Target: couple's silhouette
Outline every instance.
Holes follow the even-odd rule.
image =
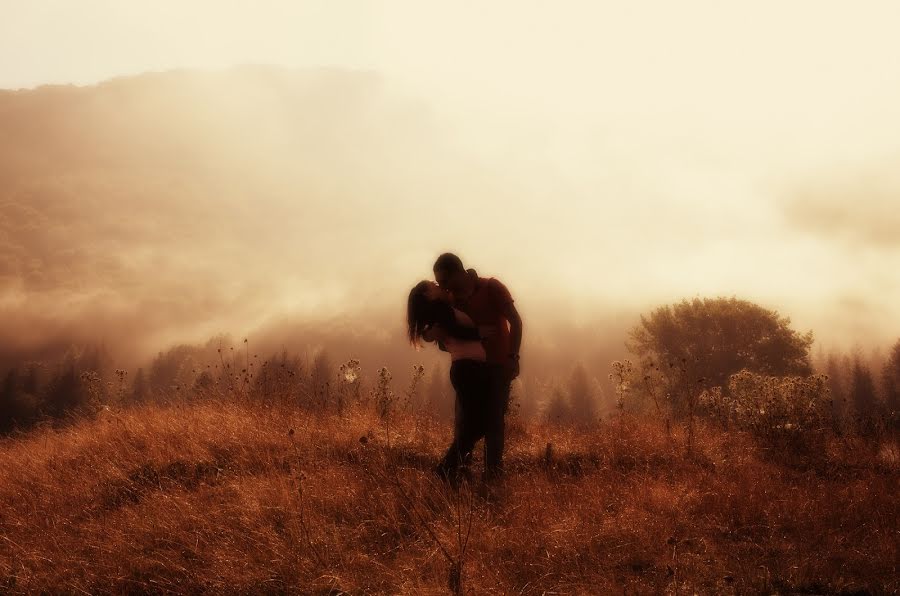
[[[480,277],[473,269],[466,269],[458,256],[446,253],[439,256],[433,267],[435,281],[421,281],[410,292],[407,311],[408,333],[411,343],[418,346],[421,341],[434,342],[451,356],[450,379],[455,392],[455,417],[453,441],[436,470],[441,476],[454,483],[458,481],[462,470],[468,467],[474,447],[482,437],[485,441],[484,480],[493,480],[502,476],[505,423],[505,415],[508,409],[511,381],[519,375],[519,352],[522,336],[522,322],[511,295],[504,284],[497,279]]]

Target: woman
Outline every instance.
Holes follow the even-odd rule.
[[[421,339],[430,342],[435,341],[451,355],[450,379],[456,394],[456,422],[453,442],[435,471],[452,482],[457,482],[460,465],[468,460],[476,442],[484,435],[484,423],[486,419],[490,382],[490,371],[478,329],[466,314],[452,306],[446,293],[434,282],[422,281],[411,290],[408,302],[407,316],[409,341],[416,347]]]

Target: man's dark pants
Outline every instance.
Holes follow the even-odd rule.
[[[480,438],[485,438],[485,479],[492,479],[502,475],[505,431],[505,417],[509,404],[511,380],[507,368],[499,364],[487,364],[487,390],[480,395],[476,403],[466,397],[472,392],[457,392],[455,411],[454,440],[440,467],[449,475],[455,476],[461,464],[469,465],[475,445]]]

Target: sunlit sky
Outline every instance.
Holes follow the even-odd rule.
[[[113,0],[0,0],[0,88],[28,88],[49,83],[92,84],[112,77],[179,68],[219,69],[239,64],[365,69],[384,75],[398,93],[421,99],[453,132],[455,145],[485,166],[519,178],[528,191],[513,209],[507,202],[499,214],[486,209],[508,242],[456,236],[436,224],[434,247],[452,245],[491,272],[505,275],[523,294],[551,287],[570,296],[569,305],[579,317],[596,305],[642,307],[697,295],[736,295],[756,300],[791,316],[798,328],[814,328],[825,343],[884,342],[900,335],[900,53],[900,2],[830,1],[537,2],[357,2]],[[429,246],[418,251],[428,272]]]

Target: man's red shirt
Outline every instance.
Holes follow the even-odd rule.
[[[475,284],[473,293],[467,300],[455,300],[456,307],[466,313],[477,326],[491,326],[495,328],[493,335],[483,340],[488,363],[505,364],[508,360],[511,352],[510,345],[510,330],[505,314],[508,305],[515,302],[505,285],[495,278],[485,278],[469,273],[473,276]]]

